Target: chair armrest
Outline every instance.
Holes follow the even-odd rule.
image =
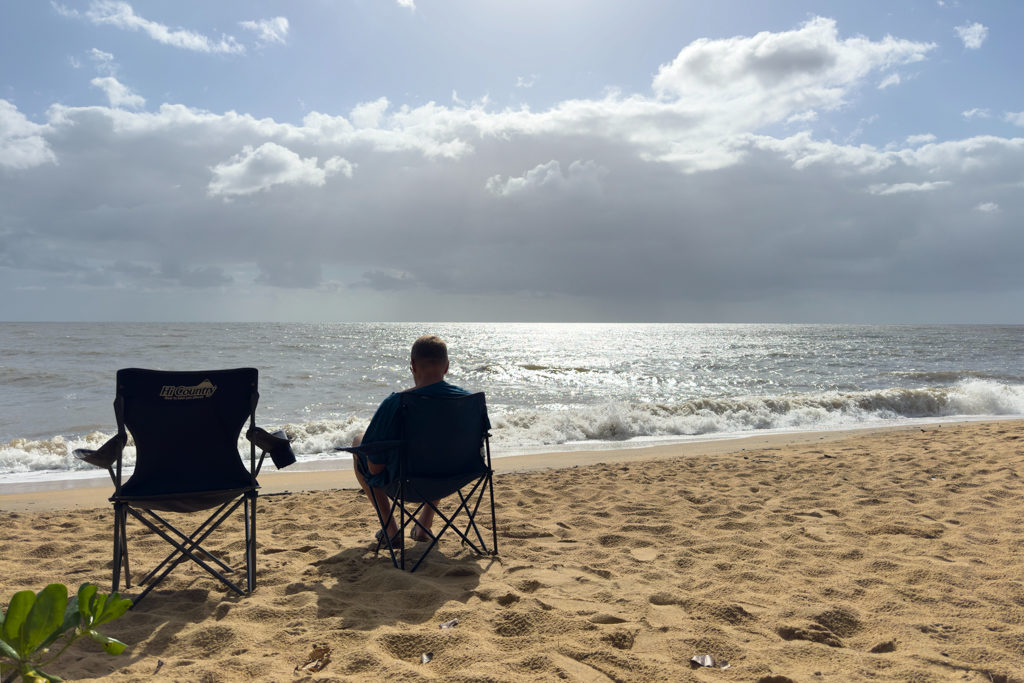
[[[371,460],[374,453],[387,451],[400,446],[403,444],[403,440],[387,440],[385,441],[377,441],[357,446],[345,447],[335,447],[335,451],[344,451],[356,454],[361,454]]]
[[[98,449],[93,450],[89,449],[75,449],[72,454],[77,458],[91,465],[109,470],[121,455],[127,442],[127,435],[120,433],[112,437]]]
[[[357,468],[363,475],[371,486],[383,486],[390,482],[390,477],[386,474],[390,468],[391,476],[395,476],[400,471],[400,465],[388,453],[392,453],[404,443],[402,440],[387,440],[385,441],[376,441],[349,447],[336,447],[335,450],[352,453],[354,462]],[[388,478],[386,482],[377,481],[382,478]]]
[[[94,466],[106,469],[115,487],[115,490],[119,488],[118,476],[120,472],[120,466],[116,475],[112,466],[119,461],[127,441],[127,434],[119,432],[102,445],[99,449],[75,449],[72,455],[83,461]]]
[[[253,427],[246,432],[246,438],[265,453],[269,453],[274,464],[277,469],[282,469],[296,462],[296,457],[290,446],[290,441],[284,431],[280,430],[272,434],[259,427]],[[260,462],[262,463],[262,456]]]

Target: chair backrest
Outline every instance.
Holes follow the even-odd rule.
[[[119,489],[122,496],[161,496],[246,488],[255,485],[255,480],[243,464],[237,445],[241,429],[247,419],[252,420],[258,398],[258,371],[252,368],[210,371],[172,372],[131,368],[117,371],[117,406],[120,402],[119,428],[127,428],[133,436],[136,447],[136,466],[131,478]]]
[[[403,392],[399,414],[401,434],[404,445],[406,477],[451,477],[482,472],[486,467],[483,450],[489,427],[483,392],[462,396],[434,396]]]

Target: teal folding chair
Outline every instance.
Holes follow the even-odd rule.
[[[384,488],[393,504],[389,511],[381,510],[371,495],[381,527],[377,547],[386,546],[395,567],[405,570],[406,549],[405,542],[406,528],[417,527],[430,536],[429,542],[410,571],[414,572],[447,532],[451,531],[476,554],[497,554],[497,533],[487,412],[483,393],[452,397],[440,397],[407,392],[401,394],[398,416],[400,440],[379,442],[341,449],[373,462],[385,465],[392,479]],[[429,506],[443,524],[437,532],[422,528],[416,517],[424,506]],[[490,511],[491,547],[487,546],[477,522],[486,495]],[[455,495],[459,502],[449,515],[444,514],[434,502]],[[397,548],[385,532],[392,517],[397,519],[399,544]]]

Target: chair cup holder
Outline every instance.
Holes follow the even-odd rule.
[[[296,462],[296,457],[285,432],[281,430],[271,433],[259,427],[251,428],[245,436],[256,446],[270,455],[272,461],[277,469],[282,469]]]

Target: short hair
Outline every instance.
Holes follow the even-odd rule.
[[[442,362],[447,362],[448,358],[447,347],[444,341],[439,337],[435,335],[424,335],[419,338],[413,343],[411,351],[411,359],[415,361]]]

